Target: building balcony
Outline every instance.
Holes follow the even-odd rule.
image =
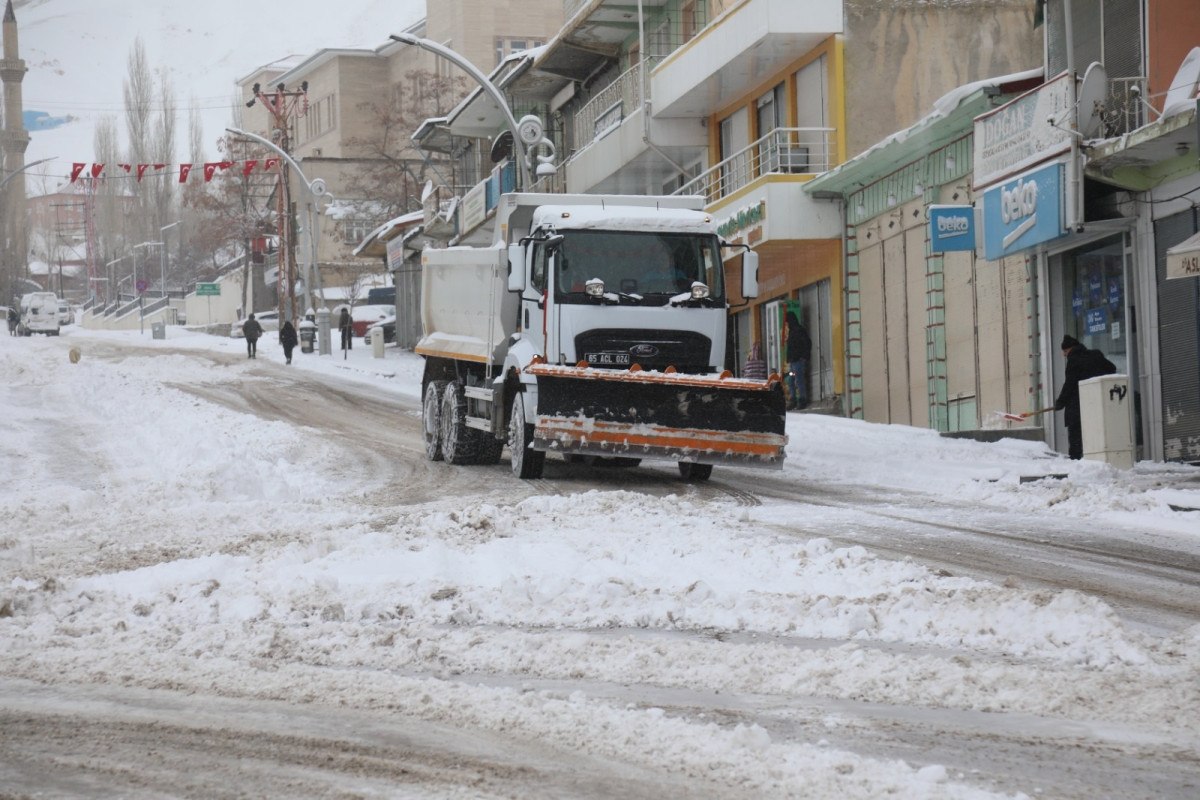
[[[722,161],[682,186],[675,194],[703,196],[710,205],[721,201],[766,176],[813,176],[830,169],[835,129],[825,128],[778,128]]]
[[[831,36],[843,32],[843,0],[746,0],[713,20],[691,40],[665,58],[652,72],[651,91],[654,117],[708,117],[749,93],[778,71]]]

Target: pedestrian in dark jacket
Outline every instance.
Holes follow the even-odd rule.
[[[343,308],[340,315],[338,325],[341,336],[341,349],[346,350],[352,349],[352,341],[353,333],[351,316],[348,308]]]
[[[9,307],[7,313],[7,323],[9,332],[11,336],[16,336],[19,319],[18,311],[15,308]]]
[[[290,321],[285,321],[280,329],[279,336],[279,340],[285,354],[286,364],[291,364],[293,350],[298,342],[298,338],[296,330]]]
[[[809,334],[794,312],[788,311],[786,317],[785,327],[786,345],[786,357],[788,364],[787,384],[789,391],[789,409],[802,409],[808,405],[806,371],[811,349],[811,340]]]
[[[243,324],[243,333],[247,342],[248,354],[248,358],[256,359],[257,340],[262,336],[263,329],[260,323],[256,320],[255,316],[252,312]]]
[[[1068,454],[1071,459],[1081,459],[1083,453],[1078,385],[1080,381],[1116,372],[1116,366],[1098,350],[1088,349],[1072,336],[1065,335],[1060,345],[1063,355],[1066,359],[1064,383],[1055,403],[1054,409],[1064,411],[1064,421],[1068,434]]]

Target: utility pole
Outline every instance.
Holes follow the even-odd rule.
[[[278,186],[276,197],[280,260],[279,271],[278,312],[281,320],[293,321],[297,318],[295,299],[296,271],[288,159],[279,163]],[[273,92],[263,92],[259,83],[253,85],[254,98],[247,102],[247,107],[253,106],[256,100],[261,101],[271,115],[272,128],[269,137],[285,153],[290,154],[290,136],[293,120],[306,115],[308,108],[307,81],[303,81],[299,91],[287,90],[284,83],[278,83]]]

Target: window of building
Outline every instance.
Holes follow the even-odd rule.
[[[330,94],[310,105],[307,113],[303,118],[304,140],[311,140],[332,130],[336,127],[336,117],[335,94]]]
[[[680,8],[681,30],[681,36],[683,44],[689,41],[695,36],[697,30],[697,12],[695,0],[687,0]]]
[[[343,239],[346,244],[359,244],[377,225],[370,220],[359,218],[352,218],[344,221],[343,226]]]
[[[541,46],[546,42],[540,39],[533,39],[525,37],[496,37],[494,41],[495,45],[495,53],[497,65],[507,57],[513,53]]]

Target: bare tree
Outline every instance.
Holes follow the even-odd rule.
[[[129,148],[126,160],[130,165],[149,162],[152,148],[151,137],[153,85],[152,74],[146,60],[144,45],[140,36],[135,38],[127,62],[127,76],[123,85],[125,119]],[[133,226],[135,238],[147,241],[153,221],[150,194],[138,192],[136,196],[135,210],[130,221]]]
[[[175,158],[175,100],[174,91],[169,78],[164,72],[159,75],[159,108],[151,139],[151,156],[156,163],[171,163]],[[152,218],[154,222],[154,238],[158,239],[161,228],[174,220],[173,210],[175,193],[174,182],[166,179],[160,179],[153,183],[153,201]]]

